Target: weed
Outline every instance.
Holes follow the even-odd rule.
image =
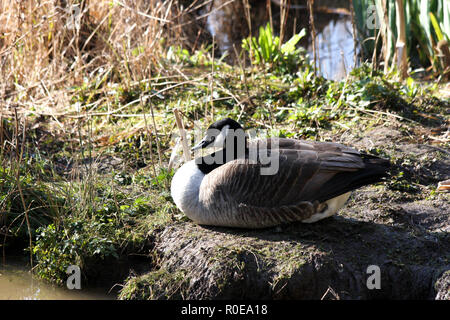
[[[305,52],[304,48],[297,48],[297,44],[306,34],[306,30],[302,29],[298,34],[296,34],[284,44],[280,44],[280,39],[278,36],[274,36],[269,23],[265,27],[260,27],[258,40],[254,37],[249,38],[242,40],[242,46],[250,55],[252,63],[258,65],[268,64],[270,69],[279,74],[295,73],[298,69],[298,68],[306,63]]]

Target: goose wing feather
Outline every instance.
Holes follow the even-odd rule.
[[[257,142],[258,147],[277,157],[279,161],[278,171],[273,175],[261,175],[261,169],[265,166],[260,163],[254,163],[247,159],[240,159],[231,161],[210,172],[203,180],[199,196],[204,199],[208,199],[213,203],[235,203],[242,207],[274,208],[303,206],[307,203],[316,207],[322,202],[345,193],[360,186],[356,181],[372,173],[377,165],[369,166],[366,160],[357,150],[335,143],[325,143],[304,141],[288,139],[277,139],[279,149],[271,149],[274,145],[274,139],[270,139]],[[252,143],[249,148],[255,148],[256,144]],[[360,175],[363,171],[367,175]],[[222,201],[218,201],[219,195]],[[382,175],[381,171],[376,173]]]

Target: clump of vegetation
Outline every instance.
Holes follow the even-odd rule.
[[[183,270],[179,270],[175,272],[170,272],[164,269],[159,269],[159,270],[151,272],[139,277],[133,277],[128,280],[126,286],[121,291],[118,298],[122,300],[163,300],[172,299],[176,300],[185,299],[186,294],[185,293],[189,286],[189,278]]]
[[[46,279],[62,284],[66,276],[66,270],[69,265],[78,265],[83,270],[83,274],[88,283],[98,272],[98,267],[107,261],[117,259],[131,252],[138,252],[144,250],[150,246],[146,238],[156,229],[168,223],[173,221],[174,207],[169,201],[165,186],[160,182],[167,176],[161,175],[154,178],[140,174],[136,174],[127,181],[123,174],[115,174],[112,188],[104,186],[105,180],[95,186],[92,202],[81,206],[77,204],[82,199],[76,199],[82,194],[78,193],[72,194],[76,202],[69,201],[64,208],[66,211],[59,221],[37,229],[37,235],[33,251],[38,263],[36,267],[37,274]],[[120,189],[124,185],[128,187],[133,184],[133,189]],[[147,190],[144,194],[143,189]]]
[[[29,220],[31,236],[36,235],[35,230],[41,226],[48,224],[60,215],[59,208],[63,199],[54,186],[50,186],[42,182],[36,181],[36,176],[23,167],[19,169],[12,170],[8,167],[0,167],[0,199],[3,224],[9,227],[7,236],[12,236],[22,240],[28,239],[28,232],[26,219]]]
[[[429,1],[422,0],[390,1],[384,2],[380,0],[354,0],[353,3],[358,32],[366,58],[373,58],[375,50],[383,55],[386,70],[397,65],[398,57],[398,51],[396,47],[399,41],[405,42],[405,49],[411,64],[417,66],[431,66],[434,72],[444,78],[448,77],[450,71],[448,63],[450,59],[450,52],[448,48],[450,41],[450,7],[446,1],[437,0]],[[405,40],[401,38],[402,28],[406,36]],[[417,50],[418,46],[422,50]]]
[[[250,37],[242,41],[242,46],[249,54],[252,63],[258,65],[266,65],[275,72],[283,74],[296,72],[300,66],[308,64],[305,55],[305,49],[296,45],[306,34],[306,29],[303,29],[286,42],[282,44],[279,37],[274,35],[270,24],[268,23],[265,28],[260,26],[258,40],[254,37]]]
[[[67,218],[63,222],[64,227],[57,228],[53,223],[45,227],[37,230],[38,234],[33,252],[38,262],[36,273],[43,278],[49,279],[58,284],[63,285],[66,278],[67,278],[66,271],[70,265],[77,265],[83,269],[84,273],[89,273],[89,269],[100,264],[103,259],[110,257],[119,258],[116,247],[110,238],[115,232],[113,223],[108,223],[93,221],[84,222],[80,220]],[[89,257],[91,265],[84,260]]]

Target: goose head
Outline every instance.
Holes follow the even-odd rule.
[[[227,138],[233,137],[237,137],[239,134],[244,133],[242,126],[234,120],[229,118],[225,118],[215,122],[208,127],[207,132],[204,138],[190,150],[194,151],[200,149],[208,148],[212,147],[225,148]]]

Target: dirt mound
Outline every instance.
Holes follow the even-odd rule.
[[[396,169],[389,181],[382,185],[367,186],[354,192],[347,204],[337,215],[314,224],[299,223],[261,230],[245,230],[198,226],[187,220],[168,226],[157,236],[155,244],[156,264],[146,273],[129,278],[120,295],[121,299],[379,299],[449,299],[450,273],[450,228],[449,195],[434,192],[439,179],[448,178],[449,159],[444,151],[428,146],[398,144],[391,148],[393,153],[389,155],[395,164]],[[379,282],[373,277],[376,272],[372,268],[379,270]]]
[[[448,298],[448,274],[443,273],[450,268],[449,260],[450,240],[447,234],[433,233],[429,237],[415,235],[400,228],[340,217],[336,217],[311,225],[297,224],[257,231],[228,229],[197,226],[189,222],[176,224],[165,229],[160,236],[156,246],[160,257],[159,268],[149,274],[130,279],[122,294],[122,298],[148,298],[155,299],[174,298],[197,299],[361,299],[379,298],[400,299],[419,299]],[[369,289],[366,284],[372,274],[367,268],[373,264],[381,268],[380,289]],[[174,288],[168,296],[167,287]],[[130,287],[135,288],[128,297]],[[181,276],[174,280],[175,273]]]

